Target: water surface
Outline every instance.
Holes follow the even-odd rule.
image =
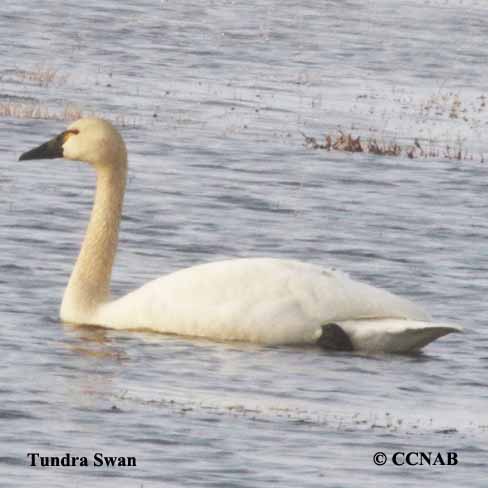
[[[58,307],[81,240],[91,204],[94,178],[89,167],[59,160],[15,163],[20,153],[65,128],[65,120],[0,117],[1,172],[0,177],[0,295],[2,331],[0,341],[0,473],[4,487],[122,486],[126,487],[193,486],[257,487],[266,486],[485,486],[488,447],[487,390],[488,341],[485,298],[487,288],[486,166],[478,161],[488,152],[485,106],[487,8],[482,1],[306,2],[170,2],[142,1],[128,7],[111,0],[79,2],[38,2],[4,3],[0,26],[4,46],[0,76],[0,102],[40,104],[56,117],[68,109],[111,116],[123,133],[130,153],[130,174],[113,288],[119,295],[161,274],[201,262],[240,256],[288,257],[341,268],[356,277],[408,297],[425,306],[437,320],[462,323],[467,332],[437,341],[415,356],[332,354],[315,349],[228,344],[169,336],[66,326],[58,320]],[[445,145],[461,141],[474,160],[410,159],[305,149],[300,131],[317,137],[338,127],[362,135]],[[136,468],[29,468],[27,452],[92,457],[94,453],[137,457]],[[458,466],[374,466],[374,452],[445,451],[458,452]],[[21,73],[54,68],[55,80],[46,83]],[[455,95],[462,103],[458,118],[450,116]]]

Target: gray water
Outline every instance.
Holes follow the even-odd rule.
[[[2,3],[1,36],[0,104],[41,105],[53,118],[0,116],[0,282],[0,485],[7,487],[106,487],[213,486],[232,487],[487,486],[488,427],[487,408],[487,177],[487,112],[482,96],[487,95],[488,8],[483,1],[327,1],[195,2],[35,1]],[[411,298],[428,309],[437,320],[464,324],[465,334],[445,337],[415,356],[327,353],[317,349],[229,344],[171,336],[75,327],[61,324],[57,311],[91,208],[94,178],[88,166],[59,160],[16,162],[19,154],[64,129],[64,108],[103,115],[117,122],[130,152],[130,175],[118,256],[113,276],[114,294],[122,294],[161,274],[201,262],[240,256],[288,257],[340,268],[360,279]],[[469,156],[461,161],[438,157],[413,159],[306,149],[301,132],[318,138],[339,128],[364,137],[392,138],[402,144],[462,145]],[[457,466],[394,466],[390,459],[396,451],[458,452]],[[27,454],[87,456],[89,467],[30,467]],[[97,451],[107,456],[136,456],[137,467],[93,467],[90,462]],[[373,455],[380,450],[390,458],[385,466],[374,466]],[[28,74],[55,70],[49,83]],[[462,107],[452,116],[456,96]]]

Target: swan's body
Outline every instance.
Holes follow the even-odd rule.
[[[415,304],[381,289],[353,280],[343,273],[291,260],[263,258],[229,260],[205,264],[181,270],[155,280],[119,299],[111,300],[110,293],[111,272],[116,250],[127,170],[127,159],[125,145],[119,133],[107,121],[90,118],[77,121],[58,137],[39,147],[22,155],[20,159],[32,159],[60,157],[90,162],[97,170],[97,187],[94,205],[82,247],[64,295],[60,315],[64,322],[96,325],[118,329],[149,329],[161,332],[204,337],[220,340],[233,340],[269,344],[310,344],[319,342],[323,347],[392,352],[404,352],[419,349],[438,337],[462,329],[457,326],[431,323],[428,315]],[[340,335],[328,345],[327,324],[334,326],[331,331]]]

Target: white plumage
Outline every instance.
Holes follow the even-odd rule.
[[[265,258],[239,259],[208,263],[181,270],[159,278],[119,299],[112,300],[110,296],[111,271],[118,241],[118,231],[127,170],[127,161],[125,145],[120,135],[111,124],[100,119],[88,118],[77,121],[55,139],[23,155],[20,159],[35,159],[43,157],[62,157],[90,162],[97,170],[97,188],[95,200],[84,242],[63,299],[61,318],[68,322],[98,325],[118,329],[148,329],[161,332],[204,337],[226,341],[244,341],[267,344],[316,344],[324,332],[323,326],[335,324],[344,332],[354,349],[368,351],[405,352],[419,349],[441,335],[462,330],[458,325],[431,324],[428,314],[411,302],[386,291],[352,279],[342,272],[292,260]],[[340,348],[340,344],[331,344],[332,348]]]

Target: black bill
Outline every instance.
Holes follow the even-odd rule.
[[[63,158],[63,144],[65,141],[65,134],[64,132],[47,142],[31,150],[24,153],[19,157],[19,161],[25,160],[42,159],[46,159]]]

